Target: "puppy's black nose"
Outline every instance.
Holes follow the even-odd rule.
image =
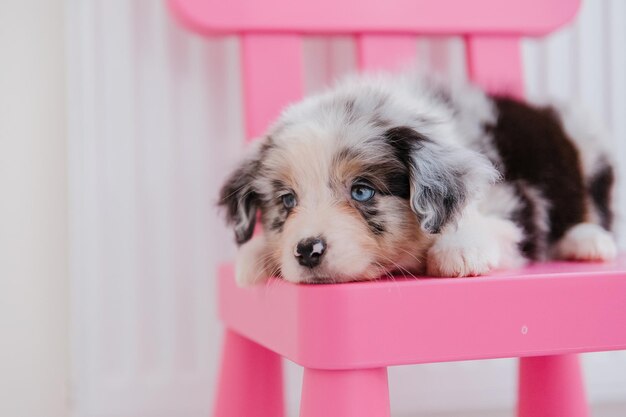
[[[300,241],[296,246],[294,254],[300,265],[312,268],[316,267],[320,262],[326,248],[326,242],[321,238],[308,238]]]

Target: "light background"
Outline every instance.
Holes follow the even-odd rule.
[[[67,387],[69,363],[68,340],[69,336],[68,233],[67,163],[65,127],[66,117],[65,102],[64,13],[62,0],[1,0],[0,5],[0,417],[67,417]]]
[[[72,405],[76,417],[99,416],[206,417],[211,407],[222,330],[215,316],[215,271],[217,263],[232,258],[235,250],[230,232],[223,226],[215,206],[217,190],[226,173],[234,166],[243,148],[243,134],[237,40],[229,37],[206,40],[184,32],[168,15],[162,0],[66,0],[68,91],[71,309]],[[583,102],[612,127],[616,160],[623,159],[626,143],[626,4],[622,0],[587,0],[575,25],[545,40],[525,42],[524,55],[529,97],[543,99],[548,96]],[[515,361],[499,360],[394,368],[389,371],[394,415],[513,407],[515,390]],[[309,38],[305,44],[306,89],[313,92],[338,75],[354,68],[354,48],[349,38]],[[626,352],[585,355],[584,363],[591,400],[595,403],[626,401]],[[416,41],[419,68],[449,72],[454,77],[464,77],[461,40],[442,38]],[[295,365],[287,368],[289,412],[296,416],[301,372]],[[620,188],[619,201],[626,193]]]

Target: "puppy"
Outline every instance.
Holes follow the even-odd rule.
[[[505,97],[491,96],[471,85],[449,85],[408,75],[352,76],[330,90],[289,106],[224,185],[220,197],[241,248],[235,271],[238,284],[249,285],[274,275],[295,283],[321,283],[376,279],[396,273],[454,277],[483,275],[494,269],[520,266],[526,262],[551,258],[586,261],[604,261],[616,257],[616,246],[610,233],[613,217],[610,203],[615,173],[603,143],[605,135],[574,110],[563,107],[533,106]],[[264,231],[252,236],[258,216]]]

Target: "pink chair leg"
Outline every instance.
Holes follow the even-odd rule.
[[[284,417],[284,412],[282,377],[282,360],[277,354],[239,335],[231,330],[226,330],[223,348],[221,367],[218,381],[217,392],[213,417]]]
[[[304,373],[300,413],[300,417],[390,417],[390,408],[387,372],[386,368],[382,368],[359,370],[320,370],[305,368]]]
[[[589,413],[585,393],[584,385],[578,355],[570,354],[562,355],[521,358],[519,372],[518,417],[557,417],[561,416],[574,417],[589,417]]]

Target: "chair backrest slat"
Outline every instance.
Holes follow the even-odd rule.
[[[481,86],[490,92],[498,94],[505,94],[520,98],[524,96],[523,65],[521,53],[521,41],[519,37],[507,36],[488,36],[472,35],[465,38],[466,46],[468,77],[475,83]]]
[[[242,36],[242,71],[244,91],[244,106],[246,130],[246,139],[249,141],[262,135],[269,123],[277,117],[284,106],[301,98],[303,94],[303,78],[302,45],[301,36],[294,35],[248,34]]]

